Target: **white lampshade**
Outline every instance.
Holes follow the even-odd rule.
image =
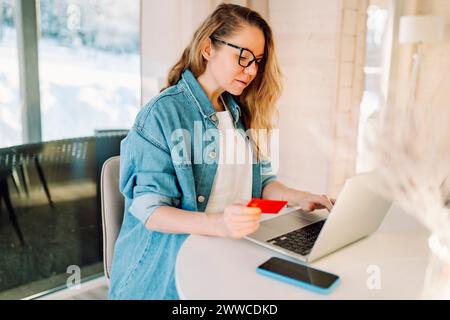
[[[440,42],[444,40],[445,22],[445,18],[438,16],[402,16],[400,19],[399,42],[402,43],[421,43]]]

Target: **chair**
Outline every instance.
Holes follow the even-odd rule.
[[[103,165],[109,158],[120,155],[120,146],[121,142],[127,135],[127,130],[95,130],[94,143],[94,147],[93,151],[94,157],[95,175],[97,200],[97,219],[99,222],[97,225],[97,231],[99,235],[98,240],[98,256],[101,260],[104,253],[102,240],[102,225],[100,222],[102,218],[101,214],[102,210],[101,206],[102,202],[101,197],[100,182]]]
[[[24,248],[25,244],[23,236],[15,211],[11,202],[8,185],[7,178],[11,173],[11,169],[0,168],[0,214],[1,212],[1,208],[2,200],[4,201],[7,210],[9,214],[9,218],[15,230],[20,242],[21,246]]]
[[[17,166],[18,168],[18,158],[15,152],[10,148],[0,149],[0,215],[1,211],[2,202],[4,202],[9,215],[10,222],[11,222],[19,239],[21,246],[24,247],[25,243],[23,235],[11,200],[10,193],[8,185],[8,178],[11,177],[15,187],[19,193],[20,191],[20,183],[18,179]]]
[[[17,165],[20,173],[22,182],[23,184],[23,188],[29,197],[29,182],[27,166],[32,162],[34,165],[38,174],[39,179],[43,188],[51,208],[54,209],[54,204],[51,196],[46,178],[40,162],[40,158],[47,143],[43,142],[27,144],[12,147],[12,149],[16,154],[16,156],[18,163]]]
[[[103,250],[104,272],[107,279],[109,280],[115,243],[117,239],[123,219],[124,205],[124,199],[119,190],[119,180],[120,158],[121,157],[118,156],[107,159],[102,167],[100,183],[101,191],[101,196],[103,239]]]

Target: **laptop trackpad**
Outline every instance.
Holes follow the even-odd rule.
[[[323,214],[309,213],[299,210],[297,210],[292,212],[266,220],[261,222],[260,227],[256,232],[250,235],[251,238],[261,241],[266,241],[281,235],[298,229],[326,218]]]
[[[261,225],[274,231],[285,233],[298,229],[311,223],[311,222],[298,216],[290,213],[285,215],[274,218],[263,222]]]

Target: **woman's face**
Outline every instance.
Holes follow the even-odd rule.
[[[225,44],[215,41],[216,46],[212,50],[207,69],[218,86],[225,91],[237,96],[241,94],[246,87],[253,81],[257,74],[258,68],[256,61],[260,61],[264,54],[265,39],[263,33],[259,28],[252,26],[244,25],[235,35],[219,39],[248,50],[250,51],[243,51],[241,63],[243,65],[254,59],[252,52],[257,60],[247,67],[243,67],[239,64],[240,54],[241,50]]]

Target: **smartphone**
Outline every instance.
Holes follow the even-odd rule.
[[[326,294],[331,292],[336,287],[340,280],[339,276],[320,270],[301,264],[292,262],[287,260],[276,257],[271,258],[257,268],[257,272],[263,275],[311,290],[319,293]]]

